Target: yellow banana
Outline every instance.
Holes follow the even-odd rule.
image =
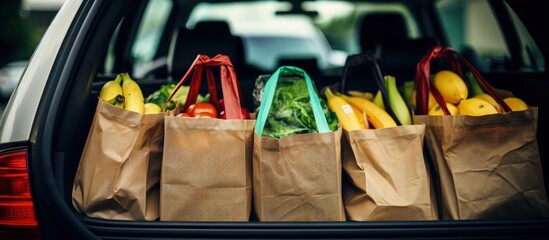
[[[396,84],[396,80],[394,76],[384,76],[385,84],[387,91],[389,104],[395,116],[399,121],[403,125],[412,125],[412,120],[411,115],[406,103],[400,94],[397,88]]]
[[[343,99],[353,106],[365,112],[368,122],[371,123],[374,128],[381,128],[394,127],[398,125],[396,123],[387,112],[379,107],[371,101],[362,98],[346,96],[344,95],[340,95]]]
[[[110,99],[105,101],[106,102],[112,105],[114,105],[118,107],[123,107],[123,102],[124,104],[125,99],[123,95],[120,94]]]
[[[357,97],[361,97],[366,99],[372,101],[374,97],[373,93],[369,92],[365,92],[354,90],[350,90],[346,92],[348,93],[347,94],[351,96]]]
[[[131,78],[128,73],[121,73],[122,81],[122,91],[125,99],[124,104],[124,108],[128,110],[136,112],[142,114],[144,113],[144,97],[140,88],[138,84],[133,80]]]
[[[109,81],[105,83],[100,91],[99,98],[106,102],[110,104],[119,106],[123,101],[124,103],[123,93],[121,85],[122,78],[120,75],[116,75],[118,76],[113,80]]]
[[[121,98],[118,98],[123,100],[121,101],[116,101],[115,106],[118,107],[123,108],[125,99],[124,96],[120,95],[116,96]]]
[[[352,108],[355,114],[359,121],[360,126],[364,129],[368,129],[370,128],[369,125],[366,114],[367,113],[351,105]]]
[[[363,95],[364,94],[360,91],[354,90],[351,90],[347,91],[347,94],[351,96],[358,97],[362,97]]]
[[[360,124],[359,120],[355,114],[351,106],[342,98],[333,94],[329,88],[326,88],[325,93],[330,110],[336,113],[339,121],[344,129],[348,131],[363,129]]]
[[[364,98],[371,101],[374,99],[374,94],[371,92],[363,92],[363,98]]]

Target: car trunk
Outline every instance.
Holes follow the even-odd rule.
[[[97,70],[101,57],[93,52],[101,52],[107,44],[108,39],[116,27],[114,23],[121,18],[103,16],[113,16],[112,11],[122,15],[125,10],[123,1],[102,7],[102,0],[91,3],[87,2],[82,8],[82,12],[91,11],[90,17],[81,19],[74,24],[71,37],[64,44],[78,50],[71,51],[69,47],[59,58],[59,63],[65,60],[68,64],[59,64],[49,77],[59,81],[51,84],[47,88],[56,89],[57,96],[53,94],[44,96],[45,103],[39,107],[42,113],[36,121],[36,128],[49,129],[31,141],[32,160],[30,169],[39,223],[45,236],[52,236],[53,232],[63,232],[67,238],[77,239],[95,236],[105,239],[125,239],[224,238],[254,238],[277,239],[317,238],[336,239],[350,238],[419,239],[450,239],[463,238],[486,239],[542,238],[549,236],[549,219],[489,220],[478,220],[394,221],[352,222],[259,222],[252,216],[250,222],[172,222],[150,221],[124,221],[90,218],[76,212],[72,204],[72,190],[74,178],[92,121],[99,91],[105,81],[112,79],[112,75],[98,75]],[[544,97],[549,86],[547,73],[526,73],[518,71],[514,73],[485,73],[486,78],[496,87],[513,90],[517,95],[526,96],[525,101],[540,107],[538,139],[547,189],[549,165],[546,160],[549,153],[546,147],[549,143],[547,126],[542,123],[549,118],[547,110],[549,102]],[[167,82],[167,78],[162,80],[142,80],[140,84],[146,96]],[[91,31],[83,36],[77,35],[78,29]],[[105,39],[102,41],[91,41],[91,39]],[[328,82],[338,78],[328,77]]]

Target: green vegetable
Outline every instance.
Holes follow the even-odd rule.
[[[289,77],[281,77],[278,82],[271,108],[265,126],[263,136],[273,138],[279,138],[290,135],[296,134],[313,133],[318,132],[311,105],[306,83],[303,78]],[[327,119],[329,126],[332,131],[337,129],[337,120],[328,109],[326,102],[321,100],[321,104]]]
[[[162,107],[176,87],[176,83],[170,83],[161,86],[160,89],[151,94],[146,98],[146,102],[154,103]],[[174,109],[177,103],[184,105],[186,101],[190,86],[181,86],[177,92],[166,106],[166,110],[170,110]],[[197,98],[197,102],[205,102],[209,101],[209,94],[203,96],[199,94]]]

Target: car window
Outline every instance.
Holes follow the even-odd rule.
[[[472,1],[442,0],[437,2],[436,7],[449,45],[453,48],[461,52],[465,53],[474,60],[478,60],[477,65],[480,69],[501,70],[505,69],[506,62],[511,58],[511,55],[500,27],[487,1]],[[523,67],[534,69],[543,69],[544,63],[543,55],[519,19],[514,13],[510,7],[506,4],[508,10],[512,21],[518,33],[521,44],[521,62],[523,62]]]
[[[140,63],[150,62],[155,56],[162,33],[169,17],[169,14],[172,8],[173,2],[170,0],[151,0],[146,7],[143,17],[140,23],[134,43],[131,52],[131,56],[134,61]]]
[[[115,59],[115,55],[114,50],[116,42],[116,40],[120,30],[121,23],[119,23],[109,42],[109,43],[106,55],[104,62],[104,73],[108,74],[112,74],[114,69]]]
[[[525,68],[540,71],[544,71],[545,65],[545,61],[543,55],[541,51],[529,33],[526,29],[522,22],[509,5],[506,2],[505,5],[510,15],[515,28],[517,29],[519,39],[521,43],[521,58]]]
[[[318,28],[314,19],[303,15],[277,15],[276,12],[287,10],[290,6],[289,2],[265,1],[266,2],[214,3],[200,3],[193,10],[186,24],[186,28],[193,29],[197,23],[205,21],[224,21],[228,23],[232,34],[241,38],[244,46],[244,53],[246,64],[268,71],[275,70],[280,59],[312,58],[316,60],[320,69],[326,69],[342,66],[344,63],[322,33]]]
[[[399,15],[403,18],[405,26],[407,38],[412,39],[422,37],[418,27],[418,24],[410,11],[403,3],[393,2],[384,2],[380,1],[375,3],[366,3],[358,2],[354,4],[353,11],[346,17],[353,19],[354,24],[347,24],[352,28],[346,30],[349,34],[339,34],[340,39],[347,42],[346,47],[346,51],[353,53],[361,53],[360,38],[361,32],[360,26],[365,16],[373,14],[392,14]]]
[[[141,77],[154,63],[160,41],[172,9],[173,3],[171,0],[150,0],[148,3],[138,28],[135,39],[132,45],[131,56],[135,77]]]
[[[406,25],[408,38],[415,38],[420,37],[418,26],[409,9],[403,3],[357,3],[345,1],[307,1],[302,4],[303,10],[314,11],[318,14],[314,17],[291,15],[277,15],[276,12],[287,10],[293,7],[288,2],[276,1],[263,1],[239,3],[230,2],[214,3],[200,3],[193,10],[186,24],[187,28],[192,28],[197,22],[212,20],[223,20],[229,23],[232,33],[243,38],[247,63],[263,69],[273,69],[279,57],[294,50],[293,56],[306,58],[306,55],[316,57],[319,64],[320,69],[342,66],[346,55],[360,52],[358,25],[361,18],[365,15],[372,13],[394,13],[402,16]],[[288,44],[282,45],[281,40]],[[257,44],[263,42],[268,44]]]
[[[133,64],[134,76],[139,77],[143,74],[142,73],[147,71],[149,66],[154,64],[154,62],[163,32],[167,23],[173,4],[173,0],[152,0],[148,1],[142,17],[139,22],[136,34],[131,45],[130,58]],[[123,21],[120,21],[109,42],[103,65],[105,75],[114,73],[115,63],[124,57],[117,55],[115,48],[119,41],[118,37]]]
[[[503,67],[506,59],[510,58],[510,53],[504,41],[504,36],[498,25],[495,17],[486,1],[470,1],[442,0],[437,2],[436,6],[437,12],[442,24],[448,45],[460,52],[469,53],[478,56],[479,62],[475,63],[481,69],[486,68],[495,69]],[[473,59],[470,55],[469,59]]]
[[[318,51],[315,47],[314,43],[309,39],[305,38],[289,37],[250,36],[244,39],[244,43],[246,47],[246,57],[249,62],[256,63],[257,67],[266,70],[273,70],[278,64],[278,60],[286,58],[318,58]]]

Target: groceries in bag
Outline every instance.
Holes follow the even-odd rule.
[[[435,167],[440,187],[438,193],[441,200],[441,213],[443,219],[510,219],[544,217],[549,216],[549,204],[545,190],[537,141],[538,108],[525,106],[514,97],[500,95],[501,90],[494,89],[473,66],[454,50],[445,46],[435,46],[418,62],[415,83],[417,105],[415,109],[414,122],[426,124],[426,145],[432,162]],[[431,81],[430,60],[444,57],[448,64],[448,69],[435,73]],[[436,103],[435,110],[428,109],[431,94]],[[457,114],[451,114],[450,110],[452,105],[459,109]],[[514,104],[513,100],[523,107],[510,107],[507,102]],[[461,66],[465,66],[470,73],[463,74]]]
[[[270,76],[265,85],[255,127],[253,154],[253,185],[254,209],[259,221],[344,221],[345,217],[342,200],[341,185],[341,128],[337,128],[337,121],[329,115],[331,113],[319,99],[312,81],[305,71],[299,68],[291,66],[283,66]]]

